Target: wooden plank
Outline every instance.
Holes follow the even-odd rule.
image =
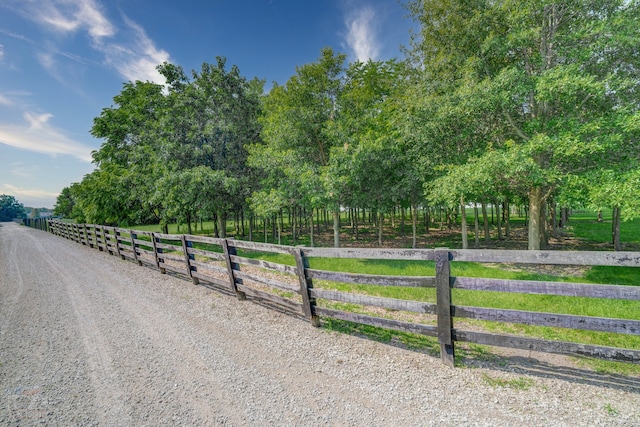
[[[453,325],[451,309],[450,267],[449,250],[445,248],[436,248],[435,253],[436,279],[436,289],[438,328],[438,339],[440,343],[441,351],[441,359],[444,364],[450,367],[455,367],[455,358],[454,343],[452,337],[452,332]]]
[[[210,270],[218,272],[222,274],[228,275],[228,271],[227,268],[224,268],[213,265],[207,263],[203,263],[198,261],[191,261],[191,265],[195,266],[199,269],[197,270],[204,269]]]
[[[203,243],[212,244],[216,245],[221,246],[224,239],[205,236],[185,235],[185,237],[187,241],[199,243]]]
[[[154,232],[155,233],[153,233],[156,238],[170,240],[180,240],[180,235],[172,234],[166,234]]]
[[[177,245],[174,245],[166,243],[160,242],[156,242],[156,247],[164,250],[165,249],[171,251],[180,251],[181,253],[182,249],[181,246]]]
[[[295,267],[283,264],[266,261],[258,259],[248,258],[237,256],[232,255],[231,258],[232,262],[234,262],[242,264],[255,266],[267,269],[289,274],[294,275],[298,275]]]
[[[611,347],[599,346],[568,342],[543,340],[539,339],[505,335],[499,335],[481,332],[458,330],[454,330],[453,334],[456,341],[512,348],[551,353],[571,355],[578,355],[590,357],[636,363],[640,363],[640,350],[623,349]]]
[[[187,250],[190,255],[196,255],[205,256],[215,260],[224,261],[226,259],[223,253],[221,253],[213,252],[195,248],[190,248],[190,246]]]
[[[436,304],[424,302],[371,296],[360,294],[355,294],[315,288],[309,291],[313,297],[335,301],[385,308],[395,310],[400,310],[421,313],[436,314]]]
[[[320,316],[330,317],[331,318],[378,327],[405,332],[424,335],[433,337],[437,337],[437,327],[433,326],[412,323],[389,319],[385,319],[367,315],[341,311],[320,307],[315,307],[315,313]]]
[[[633,267],[640,267],[640,252],[615,252],[593,251],[557,251],[509,250],[487,250],[489,249],[475,250],[468,249],[466,250],[451,250],[452,261],[463,261],[493,263],[518,263],[554,265],[628,266]]]
[[[302,249],[305,256],[312,257],[335,258],[375,259],[417,260],[434,260],[434,250],[430,249],[394,249],[372,248],[312,248],[304,247]]]
[[[192,272],[193,277],[206,282],[212,283],[219,286],[223,287],[228,290],[228,281],[219,279],[215,277],[210,276],[199,271],[197,272]]]
[[[198,278],[193,277],[192,271],[197,269],[197,267],[191,265],[191,260],[195,260],[195,256],[188,254],[188,248],[192,246],[192,243],[187,241],[185,235],[181,235],[181,240],[183,252],[183,256],[185,264],[186,269],[189,276],[191,278],[194,285],[200,284]]]
[[[309,268],[308,260],[299,248],[295,248],[293,253],[296,261],[296,269],[299,285],[298,293],[302,296],[302,308],[305,316],[315,328],[320,326],[320,318],[315,314],[314,310],[316,302],[310,292],[313,290],[313,281],[308,274],[308,266]]]
[[[299,314],[303,314],[302,305],[296,302],[283,297],[258,290],[252,288],[247,286],[238,284],[237,287],[243,294],[248,295],[255,298],[265,300],[283,307],[294,312]]]
[[[640,300],[640,286],[609,285],[587,284],[560,282],[530,281],[478,278],[456,277],[452,286],[458,289],[489,291],[522,293],[529,294],[540,294],[566,296],[629,300]]]
[[[235,248],[244,250],[284,254],[292,255],[293,248],[289,246],[268,244],[264,243],[256,242],[251,242],[229,239],[227,239],[228,245]]]
[[[181,256],[166,253],[162,253],[158,255],[159,259],[164,260],[168,260],[177,262],[182,263],[184,263],[184,258]]]
[[[387,286],[420,287],[435,287],[435,277],[423,276],[398,276],[376,275],[337,272],[309,269],[308,272],[309,276],[314,279],[331,281],[343,283],[349,283],[370,285]]]
[[[237,279],[235,275],[235,270],[239,269],[239,265],[232,263],[231,259],[231,255],[236,255],[236,247],[229,245],[229,240],[225,239],[222,242],[222,246],[225,256],[225,262],[226,262],[229,281],[230,290],[237,295],[238,300],[246,300],[246,295],[242,292],[237,289],[237,284],[242,284],[242,279]]]
[[[142,261],[140,260],[138,255],[139,253],[139,248],[137,244],[136,245],[137,235],[132,229],[130,232],[129,230],[129,236],[131,244],[132,251],[134,255],[134,258],[138,265],[142,265]]]
[[[453,306],[452,310],[455,317],[502,322],[565,328],[606,332],[634,335],[640,335],[640,321],[636,320],[607,318],[548,313],[533,312],[516,310],[486,308],[459,306]]]
[[[180,273],[186,275],[187,275],[186,269],[177,267],[168,264],[164,264],[160,263],[162,264],[162,268],[166,270],[172,271],[176,273]]]
[[[271,287],[276,288],[286,291],[293,292],[297,294],[299,293],[298,287],[282,282],[275,280],[270,279],[257,275],[248,273],[241,271],[235,270],[235,278],[246,279]]]

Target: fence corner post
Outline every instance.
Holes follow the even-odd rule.
[[[238,299],[242,301],[246,299],[246,294],[243,292],[238,290],[236,283],[242,284],[242,279],[236,278],[234,271],[234,264],[231,259],[231,256],[237,255],[236,248],[228,244],[228,239],[222,239],[222,247],[224,252],[230,283],[230,287],[231,291],[235,293]]]
[[[438,339],[440,343],[441,360],[446,365],[450,367],[455,367],[455,359],[454,344],[452,336],[453,323],[451,313],[450,265],[449,252],[448,248],[435,248],[435,255],[436,280],[437,314],[437,321]]]
[[[315,313],[314,306],[315,308],[315,299],[310,296],[310,291],[313,287],[312,279],[307,274],[307,270],[309,267],[307,259],[300,248],[294,248],[294,254],[296,262],[296,270],[298,275],[300,286],[300,292],[303,302],[302,306],[304,314],[309,320],[313,327],[320,327],[320,319]]]

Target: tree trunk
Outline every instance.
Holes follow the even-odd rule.
[[[541,240],[540,245],[540,249],[546,250],[548,248],[549,238],[547,216],[548,218],[547,209],[547,203],[542,199],[540,207],[540,236]]]
[[[221,238],[225,238],[227,237],[226,230],[226,213],[224,212],[218,212],[217,216],[218,218],[219,237]]]
[[[490,232],[488,219],[486,202],[483,201],[481,206],[482,206],[483,221],[484,233],[484,240],[486,246],[490,245]]]
[[[508,201],[504,201],[503,204],[504,219],[505,225],[505,237],[508,238],[510,237],[510,207]]]
[[[381,248],[383,244],[383,230],[384,218],[384,214],[380,213],[378,217],[378,243]]]
[[[615,251],[622,251],[620,234],[621,218],[621,207],[614,207],[612,213],[612,238]]]
[[[192,234],[191,216],[190,214],[187,214],[187,218],[186,218],[188,234]]]
[[[559,233],[557,215],[557,210],[556,203],[552,200],[550,203],[550,208],[552,227],[552,235],[554,239],[558,239],[559,237]]]
[[[540,223],[541,219],[542,189],[538,186],[529,190],[528,229],[528,250],[541,250],[541,234],[540,236],[541,227]]]
[[[411,208],[412,216],[412,248],[416,249],[417,245],[417,233],[418,209],[416,205],[412,204]]]
[[[474,203],[474,230],[475,244],[475,248],[479,248],[479,213],[477,203]]]
[[[313,207],[309,216],[310,223],[309,227],[310,233],[310,246],[313,247],[314,247],[314,224],[313,211]]]
[[[493,204],[495,208],[497,235],[498,241],[499,241],[503,240],[502,223],[502,214],[501,205],[496,199]]]
[[[333,211],[333,218],[334,240],[334,247],[339,248],[340,246],[340,211],[341,210],[337,209]]]
[[[468,249],[468,242],[467,225],[466,210],[465,203],[463,198],[462,197],[460,201],[461,213],[461,226],[462,244],[462,248],[464,249]]]

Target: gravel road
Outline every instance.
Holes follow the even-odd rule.
[[[515,355],[495,361],[469,363],[452,370],[430,355],[310,326],[303,320],[181,280],[41,231],[5,222],[0,225],[0,425],[102,425],[106,426],[205,425],[395,426],[498,425],[640,425],[640,378],[604,375],[576,367]]]

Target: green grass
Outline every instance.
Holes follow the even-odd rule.
[[[492,376],[485,373],[482,375],[483,381],[485,384],[494,388],[502,387],[503,388],[507,388],[524,391],[528,390],[534,385],[534,381],[532,379],[524,377],[520,377],[513,379],[509,380],[497,377]]]
[[[591,211],[581,210],[574,213],[570,218],[568,228],[571,233],[576,237],[592,243],[610,243],[612,240],[612,234],[611,211],[603,211],[603,222],[597,222],[597,215]],[[620,237],[623,243],[631,243],[640,244],[640,219],[621,222]]]

